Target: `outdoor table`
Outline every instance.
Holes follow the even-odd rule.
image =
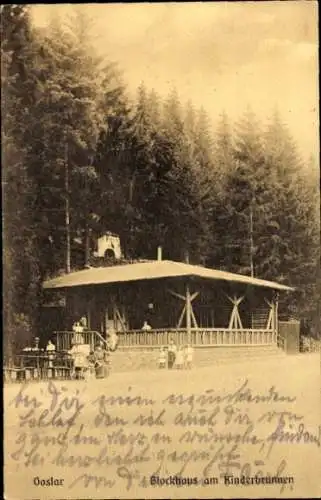
[[[55,378],[70,378],[73,370],[73,361],[72,357],[68,352],[64,351],[57,351],[49,354],[49,356],[53,363],[53,367],[54,373]]]
[[[17,355],[17,359],[19,360],[18,364],[22,373],[24,374],[24,378],[28,380],[28,379],[33,378],[35,379],[41,376],[40,369],[41,371],[41,354],[43,354],[43,351],[33,349],[29,351],[22,351],[22,353]]]
[[[56,352],[56,351],[48,353],[45,351],[26,351],[16,356],[19,360],[20,369],[25,371],[25,379],[34,378],[32,379],[41,378],[56,378],[56,376],[64,378],[70,374],[72,367],[72,360],[69,354],[65,352]]]

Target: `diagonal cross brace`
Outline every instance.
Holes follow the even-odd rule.
[[[174,296],[184,301],[186,301],[186,297],[172,290],[168,289],[168,292],[172,294]],[[191,302],[198,296],[200,292],[194,292],[190,297]]]

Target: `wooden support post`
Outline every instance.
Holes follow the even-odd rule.
[[[186,299],[186,297],[185,296],[178,293],[172,290],[168,289],[168,292],[174,296],[181,299],[181,300],[185,301]],[[198,296],[200,292],[195,292],[191,295],[190,296],[190,301],[192,302]]]
[[[177,328],[180,328],[185,314],[186,312],[186,304],[185,304],[182,310],[177,326]]]
[[[238,307],[241,302],[244,298],[245,297],[242,297],[238,298],[234,296],[233,298],[227,296],[230,301],[233,305],[233,307],[230,319],[229,325],[229,329],[243,329],[241,319],[239,314]]]
[[[192,306],[191,307],[191,314],[194,326],[194,328],[198,328],[198,326],[194,313]]]
[[[108,316],[108,306],[105,306],[104,315],[104,334],[106,339],[108,327],[109,314]]]
[[[190,345],[191,341],[191,297],[190,292],[189,285],[187,282],[186,287],[186,325],[188,342]]]
[[[274,340],[275,344],[277,342],[278,332],[278,293],[275,294],[274,303],[274,336],[275,334]]]
[[[186,299],[186,297],[172,290],[168,289],[168,292],[174,296],[181,299],[181,300],[185,301]]]
[[[112,297],[111,304],[112,302],[113,325],[114,331],[117,332],[118,328],[118,323],[120,323],[122,331],[124,332],[126,331],[125,320],[125,314],[122,315],[118,306],[115,300],[115,297]],[[108,323],[108,319],[107,317],[106,326]]]
[[[200,292],[194,292],[191,296],[188,283],[187,283],[186,288],[186,295],[184,296],[172,290],[168,289],[168,292],[172,295],[184,301],[185,303],[184,307],[181,313],[177,326],[177,328],[180,328],[185,314],[186,316],[186,325],[188,336],[188,342],[191,343],[191,321],[193,321],[194,327],[198,328],[197,322],[192,308],[192,301],[198,296]]]
[[[212,308],[210,311],[211,320],[210,325],[211,328],[215,327],[215,318],[214,311]]]
[[[124,319],[121,315],[116,305],[116,315],[118,318],[121,325],[123,331],[125,332],[126,330]],[[116,330],[118,329],[116,328],[115,328]]]
[[[124,327],[124,331],[127,331],[125,330],[129,329],[128,318],[127,319],[126,309],[124,305],[121,308],[121,315]]]
[[[192,303],[197,296],[198,296],[200,292],[196,292],[192,294],[191,297],[191,301]]]
[[[266,327],[266,329],[270,330],[268,329],[274,330],[274,307],[272,303],[270,306],[269,316],[268,314],[268,319]]]
[[[89,303],[87,309],[87,327],[90,331],[91,325],[91,303]]]
[[[272,302],[271,302],[266,299],[265,298],[265,302],[266,302],[270,308],[270,309],[267,322],[266,329],[269,330],[271,329],[274,333],[275,327],[275,309],[273,300]]]
[[[113,322],[113,324],[114,330],[115,332],[117,329],[117,312],[116,314],[117,307],[115,303],[114,297],[112,300]]]

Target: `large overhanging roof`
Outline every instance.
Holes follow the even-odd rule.
[[[278,290],[293,290],[293,288],[277,283],[247,276],[204,267],[166,260],[161,261],[154,261],[142,262],[106,267],[91,268],[74,272],[46,281],[43,285],[45,289],[59,289],[84,286],[110,284],[161,279],[179,277],[193,277],[211,280],[221,280],[229,282],[241,283],[246,285],[257,286]]]

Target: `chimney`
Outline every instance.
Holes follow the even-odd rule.
[[[162,260],[162,248],[163,247],[159,246],[157,248],[157,260],[160,261]]]
[[[187,251],[185,251],[184,255],[184,259],[186,264],[189,264],[189,252]]]

